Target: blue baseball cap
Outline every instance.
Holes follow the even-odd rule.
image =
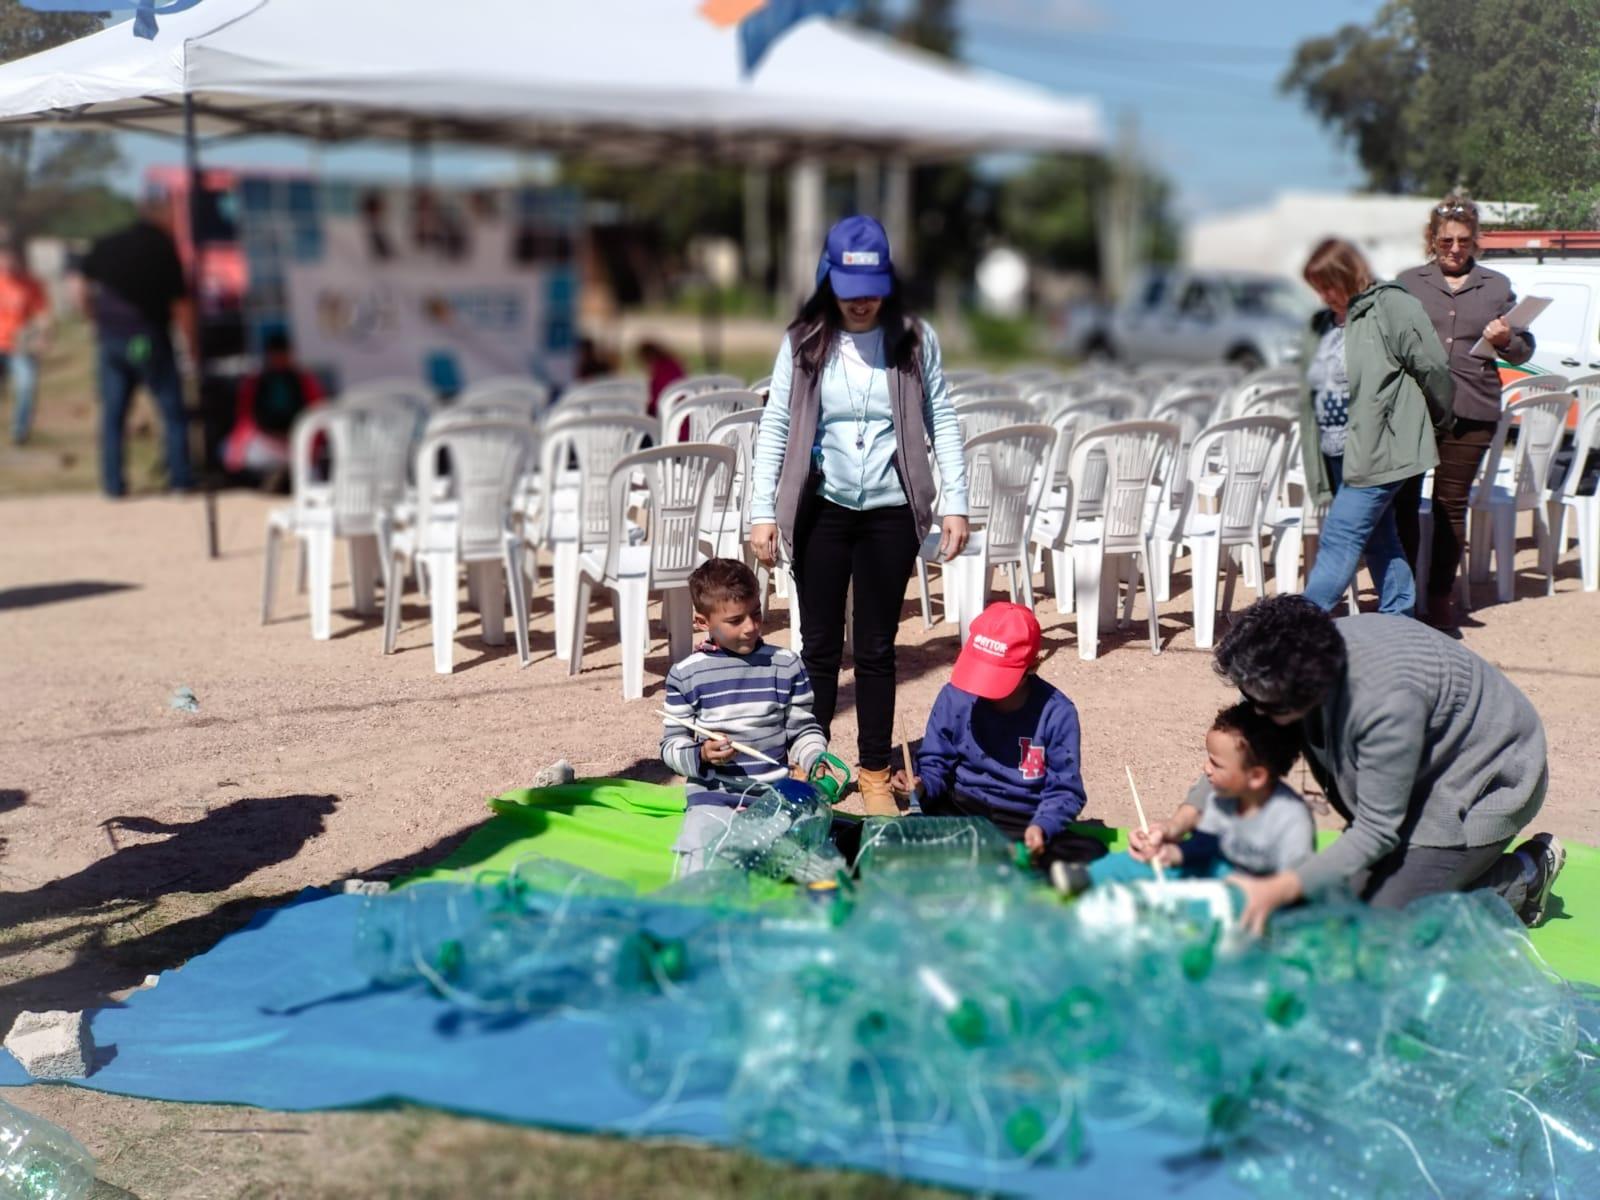
[[[818,267],[816,281],[819,286],[826,276],[835,294],[843,300],[886,296],[894,289],[888,236],[882,225],[871,216],[857,215],[840,220],[829,231]]]

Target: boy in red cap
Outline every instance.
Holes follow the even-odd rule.
[[[1063,693],[1034,674],[1042,635],[1034,612],[1023,606],[1005,602],[992,604],[972,622],[969,638],[930,714],[913,779],[898,770],[893,783],[902,792],[922,790],[922,812],[927,815],[977,816],[990,820],[1010,837],[1021,840],[1039,867],[1063,859],[1081,860],[1102,853],[1098,843],[1067,830],[1086,803],[1080,768],[1080,728],[1075,706]]]

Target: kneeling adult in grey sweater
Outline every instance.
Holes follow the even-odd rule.
[[[1247,894],[1245,922],[1259,929],[1276,907],[1344,885],[1375,906],[1400,907],[1423,895],[1488,887],[1498,891],[1530,926],[1542,919],[1549,888],[1565,856],[1558,840],[1547,834],[1536,834],[1509,856],[1503,853],[1543,804],[1547,782],[1546,743],[1541,721],[1530,702],[1504,674],[1463,645],[1410,618],[1372,613],[1335,620],[1302,596],[1264,598],[1242,613],[1215,651],[1215,668],[1261,711],[1282,725],[1299,724],[1310,770],[1348,826],[1337,841],[1293,870],[1239,884]]]

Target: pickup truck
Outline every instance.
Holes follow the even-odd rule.
[[[1508,382],[1523,375],[1552,373],[1574,379],[1600,372],[1600,232],[1486,231],[1481,236],[1480,260],[1484,266],[1507,275],[1518,297],[1539,296],[1553,301],[1529,326],[1536,343],[1534,357],[1520,368],[1501,363],[1501,378]]]
[[[1172,268],[1147,270],[1135,282],[1126,300],[1112,311],[1096,315],[1082,308],[1068,315],[1061,348],[1066,354],[1087,359],[1106,358],[1134,363],[1157,361],[1204,363],[1227,362],[1247,370],[1295,363],[1302,353],[1302,343],[1315,303],[1309,292],[1288,279],[1272,275]]]

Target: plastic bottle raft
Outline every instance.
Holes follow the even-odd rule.
[[[719,1099],[735,1132],[768,1154],[828,1161],[870,1142],[909,1167],[953,1121],[963,1131],[968,1164],[1000,1172],[1080,1160],[1101,1126],[1150,1124],[1229,1156],[1235,1178],[1265,1198],[1600,1197],[1600,1011],[1594,991],[1568,984],[1544,967],[1506,905],[1484,892],[1435,897],[1397,914],[1350,904],[1279,913],[1269,938],[1251,942],[1231,930],[1231,905],[1206,897],[1163,898],[1158,885],[1067,905],[1017,866],[1008,843],[987,823],[940,817],[866,823],[855,871],[825,898],[771,881],[829,860],[823,799],[780,788],[736,817],[721,865],[646,896],[577,868],[537,858],[471,885],[421,883],[366,902],[356,950],[375,979],[394,984],[415,980],[470,1011],[608,1010],[613,1016],[615,1069],[664,1116],[677,1104]]]

